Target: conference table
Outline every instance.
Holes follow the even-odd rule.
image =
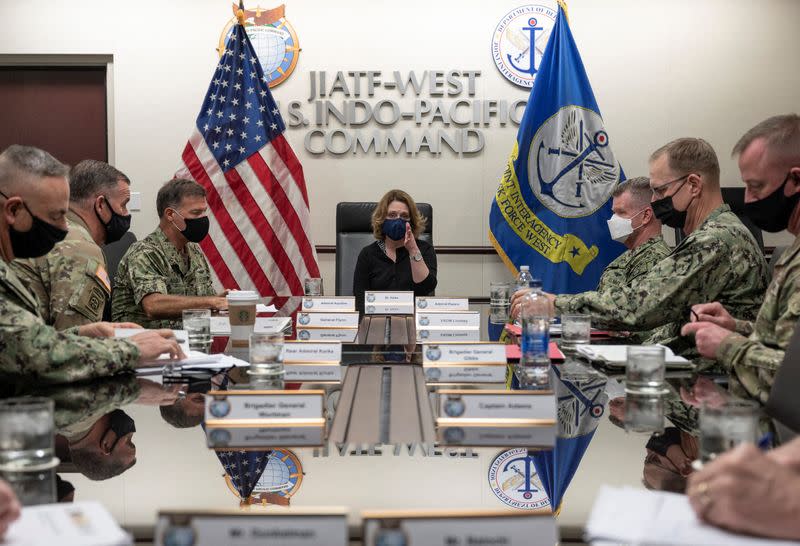
[[[420,348],[409,333],[400,344],[393,329],[374,317],[364,321],[355,342],[343,344],[342,363],[346,370],[343,382],[288,382],[285,389],[325,391],[326,420],[324,437],[317,446],[267,445],[250,447],[246,450],[214,451],[205,425],[177,429],[163,419],[158,404],[171,399],[158,396],[160,376],[122,376],[84,385],[68,385],[45,392],[56,400],[57,422],[64,427],[77,420],[95,419],[119,407],[135,420],[136,464],[118,476],[102,481],[91,481],[66,464],[58,469],[59,476],[75,486],[75,500],[100,500],[121,525],[143,540],[151,539],[159,510],[282,510],[286,507],[344,507],[353,539],[360,538],[362,510],[499,510],[503,509],[554,510],[562,541],[579,540],[595,497],[602,485],[642,487],[649,433],[630,433],[611,423],[609,399],[621,396],[619,382],[586,362],[569,357],[553,366],[558,418],[555,450],[501,445],[459,445],[458,438],[442,438],[441,432],[412,428],[419,441],[382,436],[380,423],[398,413],[420,420],[420,412],[437,413],[439,390],[453,386],[427,383],[421,375]],[[364,375],[372,369],[397,370],[397,378],[381,373],[376,387],[386,389],[385,380],[423,382],[422,391],[391,390],[410,393],[408,399],[394,397],[389,405],[377,405],[375,441],[332,441],[338,407],[345,398],[350,368],[363,367]],[[489,305],[477,304],[469,307],[481,314],[481,341],[496,340],[504,326],[489,323]],[[230,470],[232,461],[246,461],[263,469],[256,484]],[[300,299],[276,299],[277,315],[296,317]],[[227,389],[247,389],[248,376],[241,368],[228,373]],[[211,351],[231,351],[228,339],[216,338]],[[469,389],[505,389],[504,383],[462,385]],[[240,499],[241,487],[253,488],[246,502]],[[204,378],[185,378],[186,385],[204,384]],[[369,321],[378,333],[368,339]],[[223,374],[214,375],[215,385]]]

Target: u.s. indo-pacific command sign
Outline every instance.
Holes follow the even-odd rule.
[[[505,14],[496,27],[492,37],[492,56],[499,71],[511,82],[523,87],[532,88],[540,61],[555,23],[558,11],[554,3],[531,4],[518,7]]]

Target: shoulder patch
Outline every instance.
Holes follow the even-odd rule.
[[[110,293],[111,290],[111,285],[109,276],[107,271],[104,266],[98,265],[95,271],[95,275],[97,278],[105,287]]]

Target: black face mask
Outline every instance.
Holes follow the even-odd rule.
[[[124,436],[131,433],[136,432],[135,421],[126,413],[120,409],[116,409],[109,413],[109,424],[110,428],[115,434],[118,440]]]
[[[23,205],[32,219],[32,225],[31,229],[25,232],[20,232],[10,225],[9,235],[12,248],[15,258],[37,258],[45,255],[51,251],[55,245],[66,237],[67,231],[51,224],[39,218],[33,214],[23,201]],[[0,192],[3,197],[9,198],[4,193]]]
[[[687,210],[679,211],[674,208],[673,198],[682,188],[686,181],[685,179],[679,189],[671,195],[652,202],[651,207],[657,219],[667,226],[672,228],[681,229],[684,227],[688,212],[688,204]]]
[[[112,207],[110,202],[107,197],[103,196],[103,197],[112,215],[110,219],[107,223],[103,221],[96,209],[95,208],[95,213],[99,221],[104,225],[106,233],[105,243],[108,244],[115,242],[121,239],[123,235],[129,231],[131,222],[131,215],[122,215],[115,212]]]
[[[178,213],[184,220],[186,227],[184,230],[179,230],[182,235],[190,242],[199,243],[207,236],[209,229],[209,225],[210,225],[208,216],[204,216],[199,218],[185,218]]]
[[[743,213],[758,227],[763,230],[772,233],[781,231],[787,228],[791,216],[797,203],[800,198],[800,194],[795,194],[787,198],[784,193],[785,187],[791,175],[789,171],[780,187],[763,199],[750,203],[744,203]]]

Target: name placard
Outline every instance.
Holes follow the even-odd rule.
[[[468,298],[456,298],[434,297],[416,297],[416,311],[437,312],[469,311],[469,303]]]
[[[334,313],[302,312],[297,315],[297,327],[300,328],[358,328],[359,322],[359,314],[355,312]]]
[[[311,424],[324,422],[323,413],[324,390],[286,391],[231,391],[211,391],[206,395],[205,420],[208,426],[220,425],[224,426],[233,423],[257,426],[268,426],[272,424],[302,423]]]
[[[481,511],[477,510],[441,511],[415,511],[363,512],[364,529],[363,533],[365,546],[375,546],[388,544],[459,545],[501,545],[506,546],[553,545],[559,540],[554,519],[550,510],[535,512],[519,510],[515,511]]]
[[[342,366],[338,364],[297,363],[293,364],[284,364],[284,381],[307,382],[327,382],[331,381],[340,382],[343,375]]]
[[[472,420],[478,422],[490,420],[509,421],[524,421],[529,424],[555,424],[556,416],[556,408],[554,391],[463,390],[451,389],[438,391],[439,401],[439,422],[450,420],[455,422]]]
[[[254,328],[254,333],[279,333],[284,331],[291,326],[291,317],[256,317]]]
[[[365,314],[413,314],[414,310],[414,295],[412,291],[367,291],[364,296],[365,300]]]
[[[218,546],[224,544],[235,544],[239,546],[284,546],[288,544],[303,546],[346,546],[349,542],[346,513],[343,509],[306,509],[288,508],[277,512],[238,512],[219,510],[204,512],[160,512],[154,533],[156,546],[187,544],[194,546]]]
[[[457,342],[480,341],[480,329],[456,330],[433,330],[416,328],[417,342]]]
[[[557,425],[523,426],[507,426],[494,424],[490,426],[463,426],[449,425],[437,427],[437,438],[440,444],[447,445],[508,448],[512,447],[549,448],[555,445],[556,431]]]
[[[206,427],[207,444],[209,448],[223,450],[234,448],[262,447],[294,447],[317,446],[323,445],[325,436],[325,426],[312,425],[310,426],[268,427],[234,426],[224,427]]]
[[[487,364],[505,364],[507,361],[505,345],[501,343],[479,343],[475,344],[463,343],[446,343],[436,344],[424,343],[423,348],[423,364],[456,363]]]
[[[349,343],[355,342],[359,329],[354,328],[310,328],[308,329],[298,329],[297,334],[297,340],[302,341],[335,341]]]
[[[480,328],[480,312],[418,312],[416,314],[416,327],[427,329],[453,329],[457,330],[476,329]]]
[[[355,304],[355,296],[342,296],[340,297],[304,297],[302,301],[302,311],[327,312],[352,312],[356,311]]]
[[[505,383],[506,379],[506,364],[491,364],[476,366],[472,365],[454,364],[424,364],[426,382],[431,383]]]
[[[319,343],[286,341],[283,346],[283,350],[282,354],[284,363],[337,363],[341,363],[342,347],[340,342],[327,342]]]

